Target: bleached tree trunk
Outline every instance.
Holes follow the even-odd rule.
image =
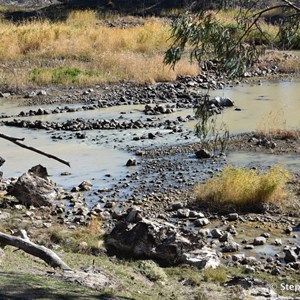
[[[72,269],[64,262],[62,260],[58,255],[51,250],[43,246],[38,245],[30,241],[25,230],[21,230],[21,234],[23,238],[8,235],[4,233],[0,232],[0,247],[4,248],[5,246],[9,245],[20,249],[27,253],[37,257],[45,261],[49,265],[55,268],[57,267],[67,271]]]

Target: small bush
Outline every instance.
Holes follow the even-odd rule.
[[[140,272],[150,280],[153,281],[165,281],[167,278],[167,276],[163,269],[158,266],[155,262],[148,260],[150,261],[140,261],[138,265]]]
[[[219,176],[214,177],[203,184],[197,184],[195,188],[196,200],[202,204],[218,210],[226,210],[233,207],[241,209],[251,210],[255,210],[264,208],[265,204],[271,203],[279,205],[281,201],[287,198],[287,193],[285,187],[286,182],[291,176],[288,171],[280,167],[273,167],[268,172],[260,173],[256,170],[248,170],[244,168],[226,167]]]
[[[31,72],[31,79],[33,82],[40,83],[47,83],[60,84],[65,83],[63,84],[73,83],[77,82],[78,78],[78,77],[82,72],[81,70],[77,68],[63,67],[57,67],[59,68],[48,69],[34,68]]]
[[[212,269],[213,268],[209,268],[204,270],[204,281],[209,282],[219,282],[221,283],[227,281],[228,278],[227,277],[226,270],[222,268]]]

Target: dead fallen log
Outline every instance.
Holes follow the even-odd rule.
[[[5,135],[5,134],[0,133],[0,138],[6,139],[7,140],[21,147],[29,150],[40,154],[52,159],[56,160],[70,167],[70,163],[58,157],[48,153],[42,151],[38,149],[31,146],[28,146],[20,142],[20,141],[24,141],[24,138],[17,138]]]
[[[21,235],[23,238],[8,235],[4,233],[0,232],[0,247],[4,248],[5,246],[9,245],[20,249],[27,253],[37,257],[41,259],[45,262],[52,267],[56,268],[56,267],[60,268],[64,270],[71,270],[71,268],[65,263],[62,260],[58,255],[51,250],[43,246],[38,245],[30,241],[25,231],[26,230],[21,230]]]

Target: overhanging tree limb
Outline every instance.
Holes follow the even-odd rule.
[[[47,157],[58,161],[61,163],[66,165],[70,167],[70,163],[58,157],[40,150],[31,146],[26,145],[20,142],[20,141],[24,141],[24,138],[17,138],[5,135],[5,134],[0,133],[0,138],[6,139],[7,140],[21,147],[29,150],[40,154]]]
[[[166,52],[164,62],[174,67],[186,50],[190,53],[191,60],[194,59],[199,62],[213,61],[215,69],[220,73],[226,74],[229,77],[243,77],[248,68],[253,66],[268,47],[272,49],[275,47],[282,50],[299,49],[300,45],[299,33],[300,23],[300,8],[297,1],[285,0],[281,0],[276,4],[260,8],[259,1],[253,2],[250,8],[245,10],[244,1],[241,1],[240,9],[235,14],[230,22],[224,21],[222,17],[218,17],[220,10],[211,11],[207,6],[200,6],[196,13],[188,11],[175,19],[172,25],[171,37],[172,43],[170,47]],[[277,31],[274,35],[262,29],[261,24],[264,24],[265,18],[271,13],[276,12],[276,10],[280,10],[279,26],[273,27]],[[223,4],[223,1],[216,1],[216,8]]]

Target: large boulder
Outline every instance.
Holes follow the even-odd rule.
[[[221,97],[217,96],[215,97],[209,101],[210,105],[213,104],[218,107],[230,107],[234,106],[234,103],[230,98],[226,97]]]
[[[9,189],[9,194],[16,197],[22,204],[29,207],[31,205],[36,207],[45,206],[51,206],[56,198],[57,196],[57,192],[55,188],[53,183],[48,179],[47,174],[47,170],[43,166],[39,165],[32,168],[18,178],[17,182]]]
[[[218,264],[217,260],[217,256],[212,253],[214,251],[201,251],[202,245],[201,241],[195,244],[179,233],[177,228],[173,224],[160,220],[151,220],[143,218],[140,211],[132,207],[128,212],[116,225],[110,234],[106,237],[106,247],[109,253],[127,257],[146,259],[153,259],[164,265],[174,265],[180,263],[187,263],[195,265],[202,268],[210,266],[214,267]]]
[[[143,258],[154,259],[170,265],[177,263],[182,257],[183,253],[183,249],[187,249],[191,247],[190,241],[179,234],[175,226],[169,223],[146,219],[141,217],[139,212],[134,209],[132,209],[125,218],[118,222],[115,227],[106,239],[106,246],[109,252],[118,253],[119,255],[128,256],[136,258]]]

